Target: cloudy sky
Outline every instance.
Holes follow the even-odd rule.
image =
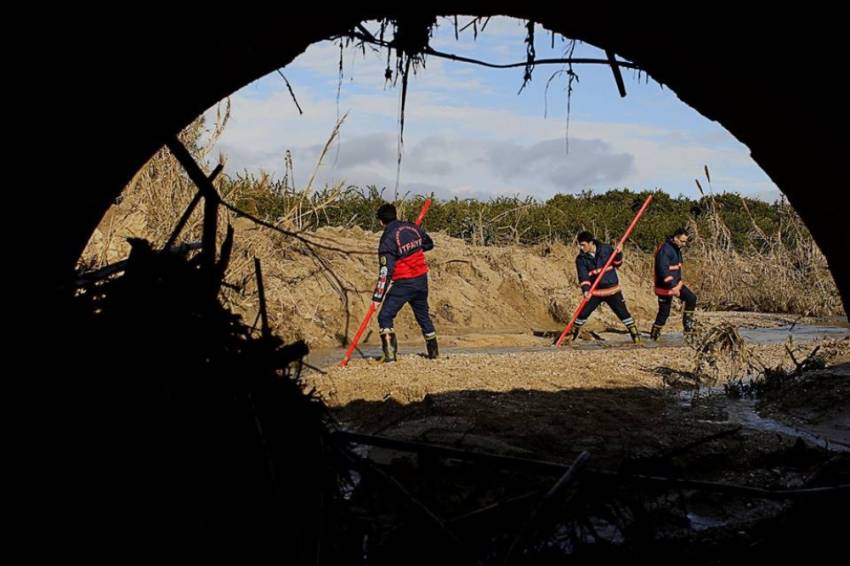
[[[599,65],[574,66],[579,79],[572,92],[569,137],[566,133],[566,80],[557,75],[545,92],[550,76],[563,68],[554,64],[537,66],[531,83],[518,95],[524,69],[497,70],[430,57],[424,69],[411,76],[408,89],[402,165],[399,177],[399,193],[435,194],[441,198],[462,197],[488,198],[500,195],[532,195],[543,200],[555,194],[592,190],[599,193],[613,188],[660,189],[671,194],[697,195],[694,178],[702,177],[703,165],[709,165],[714,191],[731,191],[772,201],[779,196],[776,186],[749,156],[749,150],[718,124],[707,120],[653,80],[624,69],[627,97],[619,97],[610,67]],[[292,151],[296,184],[306,183],[339,116],[347,114],[338,142],[320,164],[315,185],[334,184],[387,186],[390,195],[396,185],[401,83],[385,85],[386,52],[375,53],[350,47],[343,50],[343,79],[339,83],[339,46],[330,42],[315,44],[283,70],[305,114],[299,115],[282,78],[276,72],[251,83],[232,96],[232,117],[211,158],[225,154],[228,173],[265,171],[279,177],[283,175],[285,150]],[[525,60],[525,24],[519,20],[493,18],[475,40],[470,27],[456,41],[450,20],[440,21],[430,45],[437,50],[495,63],[511,63]],[[562,57],[568,43],[561,37],[552,38],[538,25],[535,46],[537,58]],[[604,58],[604,53],[592,46],[579,43],[573,56]]]

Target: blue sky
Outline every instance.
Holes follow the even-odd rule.
[[[533,79],[518,96],[524,69],[497,70],[430,57],[425,69],[410,77],[405,122],[404,146],[399,191],[441,196],[488,198],[500,195],[531,195],[543,200],[557,193],[572,193],[589,189],[599,193],[613,188],[660,189],[671,194],[698,195],[694,181],[708,164],[715,191],[731,191],[772,201],[780,195],[776,186],[749,156],[749,150],[721,127],[682,103],[673,92],[624,68],[627,98],[620,98],[609,66],[581,65],[573,67],[579,78],[572,93],[568,153],[565,145],[566,80],[554,78],[546,96],[546,82],[562,65],[540,65],[535,70]],[[395,187],[401,81],[395,87],[384,85],[385,52],[364,54],[352,46],[343,50],[344,68],[340,97],[337,103],[339,47],[331,42],[316,43],[283,70],[305,114],[299,115],[282,79],[275,71],[233,94],[231,120],[211,157],[215,161],[219,152],[227,156],[227,173],[264,171],[282,177],[285,150],[293,152],[296,184],[304,185],[315,168],[321,150],[340,115],[347,114],[338,143],[320,165],[314,186],[342,182],[347,184]],[[493,18],[475,40],[470,27],[456,41],[451,20],[441,20],[430,45],[438,50],[496,63],[525,61],[525,22],[506,18]],[[537,25],[535,46],[537,58],[562,57],[568,43],[557,35],[552,50],[550,34]],[[573,56],[604,58],[602,50],[580,42]],[[376,30],[376,24],[366,22],[365,27]],[[460,17],[461,26],[471,20]]]

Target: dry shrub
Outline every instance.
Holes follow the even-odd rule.
[[[727,381],[738,377],[751,369],[753,359],[749,348],[739,334],[736,327],[725,321],[711,327],[697,322],[695,329],[686,335],[686,344],[694,350],[694,369],[692,373],[700,382],[713,385],[725,378]]]
[[[843,312],[839,293],[827,265],[826,259],[798,215],[784,199],[780,204],[780,220],[778,229],[772,234],[765,233],[750,215],[752,227],[749,236],[749,246],[743,250],[733,248],[730,229],[724,224],[713,200],[708,198],[706,210],[708,228],[701,232],[694,221],[690,225],[694,250],[690,255],[687,270],[699,292],[700,303],[711,309],[800,314],[804,316],[819,316],[836,315]],[[742,207],[749,212],[745,201],[741,199]]]

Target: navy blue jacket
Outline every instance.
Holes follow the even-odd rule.
[[[378,252],[379,260],[379,277],[373,295],[373,301],[378,302],[382,300],[388,284],[391,281],[420,277],[428,273],[428,266],[423,252],[433,249],[434,245],[429,235],[420,227],[413,223],[396,220],[386,226],[380,240]]]
[[[682,268],[683,260],[680,248],[674,244],[671,238],[669,238],[657,248],[655,256],[655,293],[659,296],[674,296],[683,285],[682,272]]]
[[[579,284],[583,292],[588,291],[605,264],[614,251],[614,246],[594,240],[597,251],[593,254],[581,252],[576,256],[576,266]],[[619,283],[616,268],[623,264],[623,253],[619,251],[603,276],[599,284],[594,291],[593,296],[610,296],[620,291]]]

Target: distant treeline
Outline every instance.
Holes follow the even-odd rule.
[[[610,241],[619,238],[648,193],[621,189],[600,193],[558,194],[543,202],[530,197],[498,197],[488,201],[471,199],[433,200],[425,225],[429,231],[440,231],[478,245],[529,244],[559,240],[569,243],[580,230],[590,230],[601,239]],[[631,244],[649,250],[679,226],[689,226],[699,234],[713,221],[707,211],[716,211],[728,229],[732,247],[742,251],[759,244],[752,237],[758,230],[772,239],[783,226],[783,215],[795,214],[786,201],[770,203],[731,193],[704,196],[699,199],[674,197],[659,191],[654,193],[654,200],[631,238]],[[298,207],[302,225],[314,228],[325,226],[356,226],[376,232],[380,227],[373,213],[391,191],[371,186],[317,190],[305,198],[304,192],[287,190],[283,184],[263,182],[251,177],[224,180],[223,193],[238,195],[238,206],[271,221],[285,217],[293,218],[293,208]],[[413,220],[426,197],[408,195],[397,203],[402,216]],[[800,234],[789,232],[778,236],[791,246]]]

